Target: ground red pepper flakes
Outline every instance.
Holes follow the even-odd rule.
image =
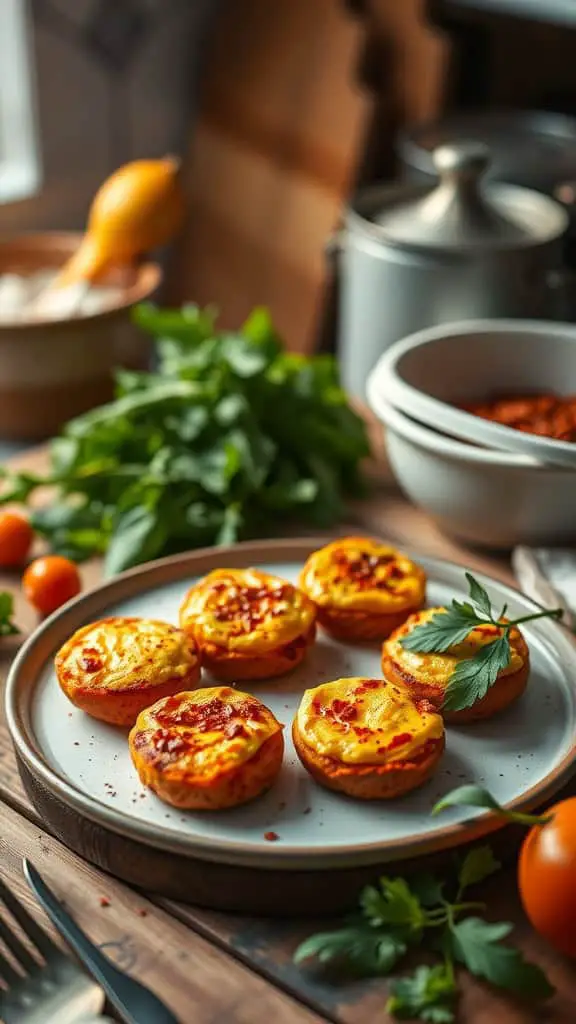
[[[576,441],[576,398],[572,396],[561,396],[542,394],[512,395],[498,396],[481,403],[466,403],[461,406],[464,410],[477,416],[520,431],[559,440],[572,442]]]
[[[139,909],[138,911],[138,915],[143,918],[148,916],[148,911],[144,909]]]
[[[168,699],[164,706],[155,716],[160,725],[172,726],[177,725],[194,728],[203,732],[224,731],[232,725],[232,719],[250,719],[254,721],[261,721],[263,716],[261,708],[257,704],[247,701],[240,705],[234,706],[216,697],[206,702],[197,704],[184,704],[176,698]]]
[[[371,690],[379,689],[383,685],[383,681],[378,679],[364,679],[355,690],[355,694],[359,695],[366,691]]]
[[[106,908],[110,906],[110,899],[104,896],[100,896],[99,899],[99,904],[102,908]]]
[[[279,836],[276,832],[272,831],[268,831],[264,833],[264,839],[268,841],[273,842],[279,840]]]
[[[358,710],[353,703],[337,698],[323,711],[325,716],[339,722],[347,724],[358,717]]]
[[[391,750],[399,746],[409,743],[413,739],[413,735],[411,733],[397,734],[387,746],[386,750]]]

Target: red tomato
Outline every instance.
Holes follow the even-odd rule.
[[[521,897],[526,913],[536,930],[542,935],[559,951],[576,959],[576,797],[558,803],[545,813],[553,816],[549,824],[532,826],[523,843],[518,866],[518,879]]]
[[[69,560],[61,556],[52,555],[38,558],[29,565],[23,576],[23,586],[26,598],[35,609],[45,615],[49,614],[81,591],[81,581],[77,566]]]
[[[18,565],[24,562],[30,550],[34,536],[32,528],[27,518],[23,515],[16,512],[4,511],[0,513],[0,565],[5,567]]]

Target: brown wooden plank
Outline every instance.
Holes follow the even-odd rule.
[[[360,162],[371,109],[371,97],[356,82],[356,72],[365,41],[363,23],[352,16],[343,3],[332,0],[275,0],[237,0],[226,5],[215,31],[202,94],[202,107],[192,142],[188,174],[190,217],[173,269],[170,299],[218,304],[227,327],[240,322],[254,305],[266,304],[291,348],[310,351],[317,344],[327,279],[324,245],[334,228]]]
[[[241,1024],[273,1020],[281,1024],[320,1024],[323,1018],[299,1004],[143,897],[91,867],[51,837],[16,813],[3,807],[0,840],[1,877],[24,902],[41,923],[52,931],[29,891],[21,873],[21,856],[30,858],[85,931],[119,966],[139,978],[162,997],[184,1024],[221,1024],[225,1021]],[[107,907],[100,906],[103,899],[110,901]]]

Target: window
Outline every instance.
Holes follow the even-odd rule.
[[[27,0],[0,0],[0,202],[8,202],[29,197],[37,191],[41,178],[41,169],[37,138],[35,110],[35,88],[31,39],[31,27]]]

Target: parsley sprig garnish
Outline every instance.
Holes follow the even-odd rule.
[[[546,999],[553,993],[553,988],[539,967],[525,961],[520,950],[503,943],[514,927],[508,922],[491,923],[476,915],[485,909],[484,903],[463,900],[468,888],[479,883],[500,868],[488,845],[472,849],[460,863],[452,900],[445,895],[446,883],[431,874],[414,875],[411,879],[382,877],[376,886],[366,887],[360,895],[360,913],[341,929],[312,936],[300,945],[293,956],[297,964],[313,959],[323,966],[332,966],[357,976],[376,977],[388,975],[411,949],[419,947],[436,954],[439,962],[418,966],[414,972],[391,981],[386,1009],[398,1019],[416,1019],[437,1024],[449,1024],[454,1021],[458,991],[455,967],[462,965],[475,975],[497,986],[529,999]]]
[[[446,688],[443,704],[444,711],[459,711],[472,706],[484,697],[499,675],[509,665],[511,658],[510,635],[513,628],[523,623],[546,617],[560,619],[563,614],[562,609],[543,610],[511,620],[505,619],[507,608],[506,603],[498,615],[494,614],[489,596],[484,587],[469,573],[465,573],[469,588],[470,601],[464,602],[453,600],[450,607],[433,615],[428,621],[415,627],[401,639],[401,645],[407,650],[424,653],[445,652],[464,642],[472,631],[481,626],[497,626],[498,632],[492,640],[481,646],[473,656],[458,662]]]

